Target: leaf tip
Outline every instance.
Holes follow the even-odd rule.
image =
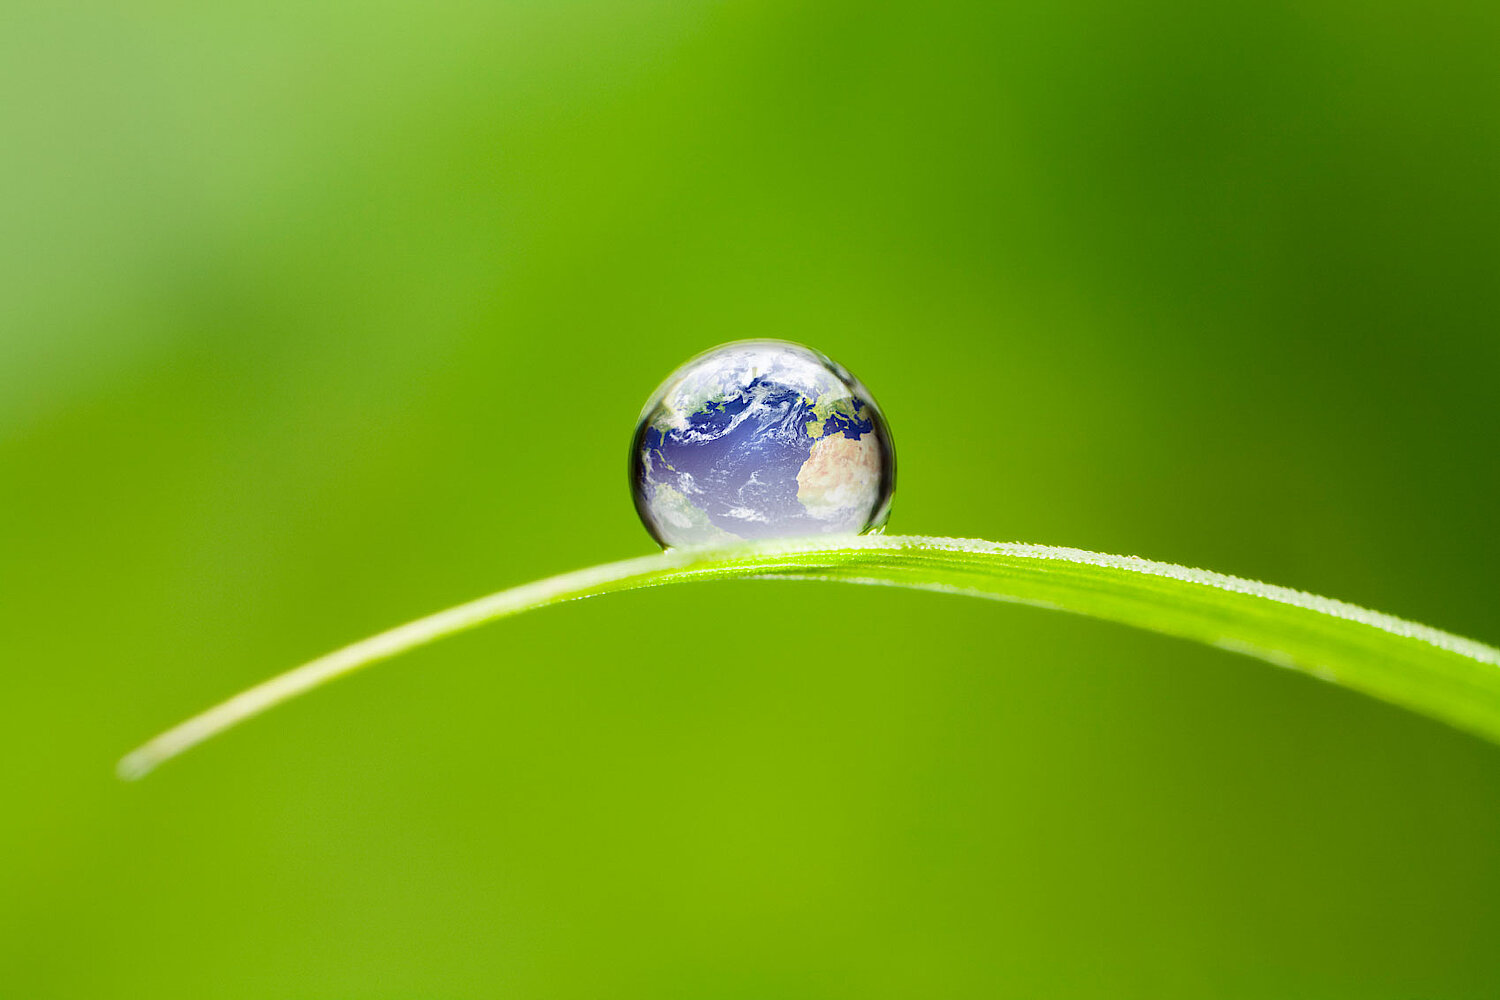
[[[115,769],[116,776],[121,780],[129,782],[138,780],[153,771],[157,763],[143,748],[131,752],[120,759],[117,763]]]

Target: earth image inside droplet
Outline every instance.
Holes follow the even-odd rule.
[[[644,407],[633,441],[630,474],[634,500],[645,526],[663,547],[703,546],[745,540],[825,534],[858,534],[880,529],[886,521],[894,489],[895,459],[889,429],[869,392],[841,366],[810,348],[779,340],[750,340],[721,345],[688,361],[664,381]]]

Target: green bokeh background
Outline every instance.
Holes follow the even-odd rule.
[[[0,755],[0,996],[22,998],[1495,997],[1500,987],[1500,749],[1365,698],[1230,654],[1096,622],[921,593],[754,581],[631,594],[557,608],[429,648],[279,710],[131,786],[113,779],[113,759],[147,735],[273,671],[390,624],[512,583],[650,550],[625,493],[624,452],[640,403],[673,365],[716,342],[753,335],[807,341],[852,368],[890,416],[902,465],[892,530],[1065,544],[1187,563],[1326,593],[1494,642],[1499,640],[1500,8],[1493,4],[962,4],[588,2],[369,4],[230,0],[215,4],[21,3],[0,18]]]

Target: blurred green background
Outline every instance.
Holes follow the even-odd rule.
[[[631,594],[553,609],[430,648],[294,703],[130,786],[112,777],[113,760],[145,736],[272,672],[393,623],[510,584],[652,549],[627,499],[625,451],[638,408],[660,378],[691,353],[738,336],[794,338],[832,354],[870,385],[891,419],[902,468],[891,530],[1064,544],[1183,562],[1330,594],[1496,643],[1500,417],[1500,8],[1493,4],[952,4],[591,2],[20,4],[0,15],[0,754],[0,996],[18,998],[1495,997],[1500,987],[1500,749],[1373,701],[1233,655],[1091,621],[920,593],[755,581]]]

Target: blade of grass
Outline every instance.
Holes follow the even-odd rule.
[[[232,726],[329,681],[414,648],[494,620],[567,601],[628,590],[694,581],[759,578],[833,581],[931,590],[1064,610],[1208,643],[1358,690],[1500,742],[1500,649],[1343,602],[1220,574],[1134,558],[1056,547],[915,536],[869,536],[765,543],[721,549],[676,551],[593,567],[516,587],[416,620],[311,661],[249,689],[155,737],[119,761],[118,774],[131,780]]]

